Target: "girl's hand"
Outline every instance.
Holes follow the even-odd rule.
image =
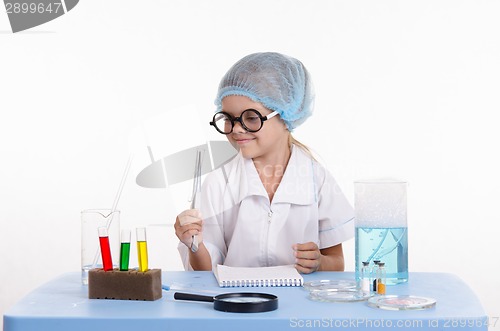
[[[176,221],[174,225],[175,232],[180,241],[190,248],[192,243],[192,236],[197,235],[198,244],[201,244],[203,240],[202,235],[202,216],[200,212],[196,209],[188,209],[179,214],[176,218]]]
[[[321,253],[316,243],[312,242],[307,242],[309,243],[297,244],[292,246],[296,260],[295,268],[301,273],[308,274],[316,271],[320,268],[321,260]]]

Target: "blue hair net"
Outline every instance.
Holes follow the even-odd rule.
[[[233,95],[245,96],[269,109],[278,112],[290,132],[301,124],[313,113],[314,93],[309,74],[301,62],[291,57],[277,53],[268,52],[251,54],[243,58],[233,65],[221,80],[215,102],[218,112],[222,107],[222,98]]]

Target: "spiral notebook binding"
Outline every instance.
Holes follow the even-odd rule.
[[[240,280],[222,281],[221,283],[222,287],[270,287],[293,286],[303,286],[303,280],[299,279],[293,279],[287,278],[285,279],[266,279],[256,280],[258,279],[252,280]]]
[[[298,272],[293,265],[276,266],[266,267],[233,267],[221,265],[217,265],[214,274],[218,282],[220,287],[267,287],[290,286],[303,286],[303,277]]]

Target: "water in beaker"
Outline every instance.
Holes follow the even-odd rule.
[[[356,227],[355,237],[356,243],[356,279],[360,278],[359,272],[362,266],[362,262],[369,262],[373,265],[374,261],[380,261],[385,263],[386,273],[386,281],[388,285],[392,285],[408,281],[408,227],[381,228],[365,227]]]
[[[356,279],[359,281],[362,262],[369,262],[373,266],[375,261],[384,262],[387,275],[387,285],[396,284],[408,281],[408,242],[406,182],[394,180],[377,180],[373,181],[361,181],[355,182],[355,249]]]

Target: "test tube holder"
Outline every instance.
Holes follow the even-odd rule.
[[[150,269],[145,272],[141,272],[137,270],[121,271],[117,269],[106,271],[100,268],[96,268],[89,271],[88,288],[89,299],[133,300],[152,301],[162,298],[161,277],[161,269]]]

